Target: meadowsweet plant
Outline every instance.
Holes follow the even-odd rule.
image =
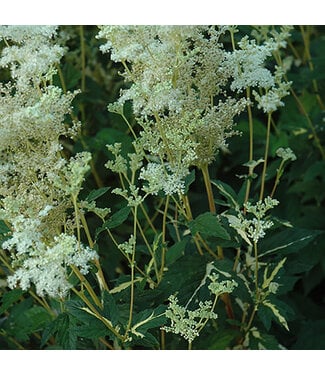
[[[308,341],[311,329],[315,337],[324,327],[320,313],[319,290],[322,278],[323,223],[320,212],[324,199],[324,138],[322,132],[324,81],[318,52],[325,48],[321,30],[316,27],[262,26],[132,26],[0,26],[0,308],[0,347],[7,349],[261,349],[322,348],[323,340]]]

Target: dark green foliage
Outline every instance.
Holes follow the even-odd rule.
[[[82,134],[74,141],[63,140],[64,150],[69,155],[82,150],[92,151],[94,164],[88,176],[81,194],[88,203],[96,201],[99,207],[110,207],[111,211],[102,222],[91,213],[85,214],[103,272],[108,284],[107,291],[98,281],[99,270],[96,265],[86,279],[100,302],[96,304],[88,293],[86,284],[81,287],[75,274],[71,273],[70,281],[82,296],[93,304],[103,321],[91,310],[84,300],[77,299],[73,292],[64,300],[46,299],[52,313],[42,303],[20,289],[9,290],[5,282],[0,285],[0,349],[106,349],[187,349],[187,342],[177,335],[162,332],[161,328],[170,323],[165,315],[170,295],[176,295],[180,305],[194,310],[200,301],[213,300],[208,284],[207,272],[210,268],[218,271],[221,281],[236,280],[237,286],[230,295],[231,313],[224,297],[217,300],[215,311],[219,318],[209,321],[194,341],[192,348],[214,350],[243,348],[243,342],[249,342],[249,349],[325,349],[325,158],[321,151],[325,149],[325,111],[318,102],[313,81],[317,80],[319,97],[325,102],[325,41],[323,28],[310,27],[310,47],[313,69],[309,66],[299,26],[295,29],[291,37],[300,59],[287,74],[295,94],[284,98],[285,106],[274,113],[271,131],[267,174],[265,180],[265,196],[271,194],[280,163],[275,151],[280,147],[291,147],[298,159],[287,163],[273,196],[281,203],[269,213],[274,225],[258,243],[258,284],[262,288],[265,266],[269,276],[282,259],[287,259],[272,280],[277,286],[276,293],[269,293],[264,299],[278,311],[278,315],[256,294],[254,280],[254,263],[247,265],[254,256],[253,246],[248,246],[222,214],[226,211],[236,216],[243,208],[247,186],[251,183],[250,201],[258,201],[261,182],[262,163],[257,164],[252,175],[248,176],[249,125],[246,114],[239,117],[237,129],[242,134],[229,139],[229,148],[225,153],[222,149],[209,167],[217,214],[209,212],[203,177],[198,169],[192,169],[185,181],[185,191],[191,203],[192,219],[187,220],[176,212],[176,200],[171,199],[164,232],[160,230],[154,231],[143,211],[147,213],[155,228],[162,227],[164,207],[162,194],[149,198],[138,211],[137,240],[134,259],[118,249],[110,234],[120,244],[128,241],[133,231],[133,210],[119,197],[111,193],[112,188],[119,185],[119,178],[105,168],[104,164],[113,158],[105,145],[121,142],[123,157],[134,151],[130,131],[120,116],[107,112],[107,104],[116,100],[123,85],[119,73],[120,65],[111,62],[98,51],[97,28],[90,26],[84,28],[88,68],[85,83],[86,91],[77,96],[74,103],[74,115],[83,122]],[[75,53],[66,55],[60,67],[67,91],[80,88],[82,78],[78,30],[68,44]],[[254,157],[256,161],[264,157],[266,130],[265,115],[257,110],[254,114]],[[3,281],[12,272],[3,261],[5,253],[0,249],[0,276]],[[9,224],[0,220],[0,244],[10,235]],[[124,114],[137,131],[130,103],[125,103]],[[257,299],[258,308],[251,325],[246,329]],[[131,294],[134,296],[132,320],[129,320]],[[54,78],[54,84],[63,87],[59,74]],[[288,46],[282,57],[293,55]],[[289,329],[279,320],[279,316],[283,317]],[[217,252],[223,246],[223,259]],[[154,255],[148,250],[148,244],[154,249]],[[82,239],[86,244],[87,238],[82,231]],[[132,274],[134,278],[133,290],[130,281]],[[247,32],[248,27],[242,27],[241,33]],[[198,243],[203,255],[198,253]],[[128,337],[123,337],[128,327]]]

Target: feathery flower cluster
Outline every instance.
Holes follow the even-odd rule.
[[[184,192],[184,180],[191,166],[203,167],[212,162],[218,149],[225,147],[227,138],[235,134],[233,129],[234,118],[246,108],[247,100],[238,96],[245,88],[252,87],[266,90],[266,96],[260,97],[255,95],[259,105],[266,111],[282,104],[281,99],[286,93],[287,86],[278,84],[280,74],[274,76],[272,72],[264,66],[267,58],[277,49],[283,46],[287,31],[282,31],[259,46],[255,39],[250,40],[246,35],[238,44],[239,48],[233,51],[227,51],[221,40],[225,34],[234,30],[230,27],[182,26],[102,26],[97,37],[107,40],[100,48],[105,53],[111,52],[111,59],[124,65],[123,75],[126,81],[132,83],[129,88],[122,90],[118,102],[108,107],[112,111],[122,113],[125,101],[132,101],[134,115],[142,128],[138,139],[148,156],[150,163],[141,167],[140,179],[148,181],[144,191],[156,194],[160,189],[167,195]]]
[[[22,257],[18,250],[16,250],[19,258],[20,266],[13,275],[8,277],[8,284],[12,289],[18,285],[24,290],[28,289],[32,282],[36,287],[36,293],[40,296],[48,295],[51,297],[65,297],[72,285],[67,281],[67,267],[71,265],[78,267],[82,274],[87,274],[89,269],[88,262],[98,257],[94,250],[92,250],[79,244],[75,236],[62,233],[62,234],[54,238],[53,244],[47,246],[37,238],[37,242],[31,238],[33,245],[32,251],[28,253],[26,257]],[[3,244],[3,248],[8,248],[16,242],[21,246],[21,240],[25,241],[28,235],[33,237],[32,232],[25,232],[23,238],[15,238],[15,242],[10,240]]]
[[[255,243],[257,243],[259,239],[263,238],[265,235],[265,230],[266,230],[273,226],[273,222],[270,220],[264,220],[267,211],[279,204],[278,200],[267,197],[263,201],[259,201],[253,206],[249,201],[245,205],[247,212],[253,214],[253,218],[249,219],[240,212],[239,212],[237,216],[231,215],[225,215],[229,221],[229,225],[234,228],[243,239],[250,245],[252,245],[250,239]]]
[[[61,89],[52,84],[55,67],[66,50],[54,42],[57,27],[53,26],[1,26],[0,31],[0,39],[5,45],[1,52],[0,67],[9,70],[12,79],[6,84],[0,83],[0,196],[0,219],[8,221],[13,235],[1,246],[10,253],[15,273],[7,279],[10,287],[19,286],[26,290],[33,282],[39,295],[61,296],[65,295],[70,286],[67,280],[67,268],[70,264],[82,269],[79,271],[86,274],[88,270],[87,262],[96,257],[94,252],[78,243],[73,234],[75,218],[68,215],[67,210],[72,207],[71,196],[77,196],[81,188],[81,184],[88,169],[90,154],[84,152],[67,162],[61,155],[62,146],[59,141],[61,136],[70,137],[75,135],[79,125],[68,128],[64,122],[65,116],[71,112],[71,103],[76,93],[63,93]],[[61,233],[63,224],[68,233]]]
[[[226,95],[224,89],[231,74],[230,70],[222,69],[225,52],[218,40],[227,31],[226,27],[218,29],[200,26],[103,26],[97,36],[108,41],[100,47],[103,52],[111,51],[111,58],[122,63],[125,67],[124,76],[126,81],[132,82],[131,87],[122,91],[118,101],[120,109],[125,102],[131,100],[136,118],[141,127],[140,140],[143,149],[155,160],[141,168],[141,178],[149,182],[145,189],[155,194],[162,189],[167,195],[184,192],[184,180],[189,171],[190,166],[201,166],[211,162],[219,148],[226,146],[226,139],[233,134],[233,118],[245,108],[247,101],[243,98],[238,100]]]
[[[211,282],[208,287],[208,288],[211,292],[212,293],[218,296],[224,293],[232,293],[234,289],[238,286],[238,283],[234,280],[226,280],[220,281],[219,279],[219,275],[216,273],[212,273],[212,274],[208,276],[211,281]]]
[[[217,314],[211,311],[212,307],[212,301],[199,302],[199,307],[195,310],[189,310],[184,307],[179,305],[177,297],[173,296],[169,296],[169,305],[168,309],[165,314],[171,321],[171,326],[164,326],[162,329],[167,332],[172,332],[176,334],[180,334],[186,340],[190,343],[199,335],[200,328],[204,326],[206,320],[211,319],[217,319]]]

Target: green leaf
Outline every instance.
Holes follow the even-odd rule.
[[[77,328],[73,319],[68,313],[61,313],[43,332],[41,343],[41,348],[44,346],[51,336],[55,335],[57,343],[62,346],[63,349],[76,349],[77,337]]]
[[[217,335],[213,336],[209,343],[206,343],[209,345],[207,349],[212,350],[222,350],[230,346],[231,342],[236,338],[237,332],[234,330],[227,330],[227,329],[219,332]],[[204,340],[203,339],[201,340],[206,341],[205,337]],[[205,344],[204,342],[203,345]]]
[[[267,276],[268,271],[268,267],[267,265],[264,271],[264,278],[262,286],[262,289],[267,289],[270,285],[270,284],[274,279],[278,273],[279,271],[283,266],[287,259],[288,258],[283,258],[276,266],[271,273],[270,276]]]
[[[182,256],[184,255],[186,246],[189,240],[189,238],[184,238],[184,239],[178,242],[177,242],[167,250],[166,255],[166,266],[169,266]]]
[[[277,322],[281,324],[288,332],[289,328],[287,322],[287,316],[291,316],[295,314],[294,313],[293,311],[288,305],[281,301],[277,300],[274,298],[262,301],[263,307],[263,305],[271,310]]]
[[[304,321],[297,335],[297,340],[291,349],[298,350],[325,350],[325,320],[308,320]]]
[[[20,299],[23,294],[23,292],[22,290],[18,288],[19,289],[14,289],[7,292],[2,296],[0,311],[0,314],[4,313],[7,309],[17,301]]]
[[[105,194],[110,188],[111,187],[103,187],[98,189],[92,190],[86,198],[87,201],[89,202],[93,201],[97,199],[101,196]]]
[[[131,210],[130,206],[126,206],[121,209],[112,215],[101,227],[96,230],[96,238],[97,238],[99,234],[107,229],[112,229],[119,226],[120,225],[127,219]]]
[[[77,332],[77,336],[80,337],[92,339],[97,339],[101,337],[104,337],[109,334],[109,332],[107,328],[101,321],[97,320],[97,322],[95,322],[90,325],[86,325],[78,326]]]
[[[217,187],[219,191],[226,199],[229,204],[229,206],[237,210],[240,208],[237,202],[237,195],[233,189],[232,188],[232,187],[225,183],[219,180],[211,180],[212,184]]]
[[[142,339],[148,336],[147,331],[152,328],[160,327],[166,323],[167,319],[164,313],[167,307],[165,306],[159,306],[153,310],[149,309],[145,310],[134,315],[133,319],[133,323],[131,329],[131,333],[138,338]]]
[[[5,223],[4,221],[0,220],[0,234],[3,235],[1,234],[6,234],[10,232],[11,231]]]
[[[112,128],[102,128],[91,141],[91,147],[95,150],[104,150],[106,155],[112,155],[106,148],[106,144],[122,143],[121,155],[125,157],[130,153],[134,151],[131,137],[126,134],[122,131]]]
[[[185,181],[185,185],[184,194],[187,194],[189,189],[189,187],[195,180],[195,169],[194,169],[186,176]]]
[[[69,63],[65,63],[62,69],[62,74],[64,78],[65,85],[66,90],[70,90],[74,88],[78,83],[81,78],[81,73],[80,69],[77,69],[73,64]],[[54,78],[54,84],[57,86],[61,86],[59,75],[55,75]]]
[[[220,238],[226,240],[230,240],[230,237],[228,233],[222,226],[218,218],[213,214],[209,212],[200,215],[188,224],[191,231],[192,235],[194,235],[199,232],[200,234],[208,236]]]
[[[106,291],[104,291],[103,298],[103,314],[107,319],[111,321],[111,322],[114,327],[118,324],[120,316],[119,310],[116,303],[114,298],[111,294]]]
[[[308,244],[323,232],[318,230],[314,230],[297,228],[289,228],[284,230],[279,233],[272,232],[270,236],[265,239],[261,240],[259,245],[260,259],[266,255],[279,252],[283,255],[287,255],[300,249],[304,247]]]

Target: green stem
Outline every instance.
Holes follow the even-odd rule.
[[[300,110],[305,117],[307,121],[307,123],[314,137],[317,148],[318,148],[323,160],[325,160],[325,152],[323,147],[318,136],[314,126],[311,120],[309,115],[301,101],[295,92],[291,87],[290,90],[290,91],[297,103]]]
[[[264,195],[265,182],[267,166],[268,158],[269,147],[270,139],[271,119],[272,113],[268,113],[267,128],[266,141],[265,150],[264,159],[262,175],[261,182],[261,186],[259,200],[262,200]]]
[[[98,259],[95,259],[94,262],[96,266],[98,271],[96,275],[98,277],[99,285],[105,289],[103,290],[109,291],[109,288],[105,279],[103,271],[100,263]],[[84,215],[82,211],[79,211],[79,213],[82,225],[87,237],[90,248],[94,248],[94,243],[91,237],[91,236],[87,222]]]
[[[253,243],[254,250],[255,264],[255,269],[254,274],[255,282],[256,296],[256,300],[260,299],[259,298],[259,294],[258,279],[258,253],[257,244],[255,240]]]
[[[325,160],[325,152],[320,140],[318,136],[315,128],[310,117],[303,104],[291,86],[290,88],[290,92],[293,96],[297,104],[300,111],[305,117],[308,125],[310,129],[315,140],[316,145],[321,155],[323,160]],[[283,66],[282,60],[280,55],[278,52],[274,54],[276,61],[279,66]],[[284,77],[287,83],[288,79],[285,75]]]
[[[25,350],[25,349],[15,338],[8,336],[8,335],[5,330],[1,329],[0,331],[0,335],[4,337],[9,341],[13,343],[13,344],[17,346],[17,348],[21,350]]]
[[[305,49],[305,52],[308,63],[309,68],[312,73],[314,70],[314,66],[312,61],[312,57],[310,53],[310,34],[309,30],[310,26],[306,26],[307,30],[304,29],[304,26],[300,26],[300,29]],[[325,110],[325,106],[319,94],[318,84],[315,78],[314,80],[313,78],[312,83],[313,87],[316,99],[317,99],[320,108],[323,112]]]
[[[158,280],[158,284],[160,282],[163,276],[165,264],[166,248],[165,244],[166,242],[166,224],[167,216],[169,205],[169,196],[167,196],[166,199],[164,212],[163,216],[162,231],[162,248],[161,263],[160,272]]]
[[[102,316],[96,309],[84,294],[73,287],[72,290],[88,307],[95,316],[101,321],[102,321],[105,326],[118,338],[122,341],[124,341],[124,337],[117,331],[114,328],[109,322],[109,321]]]
[[[248,332],[251,326],[256,313],[258,309],[260,296],[259,288],[258,283],[258,250],[256,241],[255,240],[253,244],[254,248],[255,266],[254,274],[255,284],[255,295],[254,308],[250,317],[250,319],[246,327],[245,328],[245,332]]]
[[[81,83],[81,89],[84,93],[85,89],[85,70],[86,64],[85,51],[84,32],[84,26],[80,25],[79,27],[80,37],[81,59],[82,70]]]
[[[253,135],[254,137],[253,123],[253,119],[251,107],[249,103],[250,97],[250,88],[247,88],[246,93],[247,98],[248,102],[247,107],[248,118],[249,126],[249,162],[251,163],[253,160],[253,153],[254,148],[253,140],[254,142]],[[252,175],[253,175],[253,167],[249,166],[249,169],[247,182],[245,196],[244,204],[248,202],[250,192]],[[246,208],[244,208],[244,213],[246,210]]]
[[[271,199],[273,197],[277,187],[280,181],[280,176],[282,175],[283,169],[285,162],[286,161],[282,160],[280,165],[277,171],[276,177],[272,191],[270,195]]]
[[[190,205],[189,200],[187,195],[184,195],[181,197],[183,202],[184,208],[183,213],[187,221],[189,221],[193,220],[193,218]],[[203,255],[203,252],[198,239],[197,235],[194,235],[193,238],[194,241],[197,249],[200,255]]]
[[[137,219],[137,206],[135,206],[134,209],[134,224],[133,229],[134,243],[131,261],[130,267],[131,265],[131,275],[130,296],[130,303],[129,318],[127,327],[125,335],[126,338],[126,336],[131,327],[132,323],[133,312],[134,302],[134,283],[135,271],[134,273],[135,265],[135,261],[136,245],[137,223],[136,225]]]
[[[202,173],[207,194],[209,207],[210,212],[214,214],[216,213],[216,209],[211,183],[210,177],[209,175],[208,164],[204,164],[201,168]]]
[[[101,302],[98,298],[93,289],[86,278],[84,276],[78,269],[76,266],[72,265],[70,265],[71,268],[78,278],[82,284],[85,287],[95,303],[99,308],[101,308],[103,307]]]

